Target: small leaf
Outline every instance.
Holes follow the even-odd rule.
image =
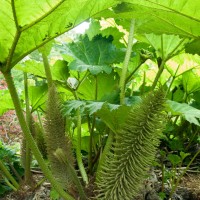
[[[173,139],[169,141],[169,146],[172,151],[177,151],[184,150],[184,146],[182,141],[179,140],[181,139],[174,138]]]
[[[181,163],[182,160],[180,159],[182,158],[177,155],[173,154],[169,154],[167,157],[167,159],[171,162],[173,166],[175,166]]]
[[[182,161],[188,156],[191,154],[189,153],[185,153],[181,151],[180,154]]]
[[[59,193],[57,193],[57,191],[53,189],[51,189],[50,194],[51,199],[54,200],[58,200],[60,197]]]
[[[166,198],[166,194],[163,192],[159,192],[158,194],[161,199],[164,200]]]

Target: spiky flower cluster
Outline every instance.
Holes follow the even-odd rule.
[[[65,132],[65,126],[64,119],[61,113],[60,106],[61,105],[60,100],[57,93],[56,88],[53,84],[49,89],[47,104],[46,114],[45,131],[45,140],[47,147],[48,157],[51,167],[52,171],[55,176],[55,177],[62,185],[64,189],[66,189],[70,187],[71,183],[71,179],[69,170],[67,168],[66,164],[62,162],[57,158],[55,154],[57,149],[61,149],[64,153],[70,164],[73,165],[74,160],[72,154],[71,146],[69,138],[66,137]]]
[[[150,93],[146,96],[140,104],[132,108],[129,114],[129,116],[124,125],[118,132],[115,137],[115,139],[111,149],[99,173],[98,178],[96,182],[99,189],[99,194],[97,199],[102,200],[131,200],[137,194],[142,183],[147,173],[149,167],[154,159],[156,152],[157,147],[159,144],[159,139],[164,123],[164,117],[163,112],[165,100],[163,92],[159,89],[158,91]]]

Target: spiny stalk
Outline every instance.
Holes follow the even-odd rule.
[[[74,159],[72,155],[71,145],[69,139],[65,134],[65,124],[64,119],[61,113],[60,108],[61,104],[54,84],[51,84],[53,85],[49,88],[48,95],[46,114],[46,119],[44,129],[45,127],[45,139],[47,147],[48,156],[53,174],[54,174],[58,182],[62,184],[63,188],[70,188],[72,183],[69,171],[67,169],[65,164],[60,162],[58,158],[55,155],[56,150],[59,148],[64,152],[69,162],[73,167]]]

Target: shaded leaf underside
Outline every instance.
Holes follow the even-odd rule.
[[[24,57],[31,52],[49,41],[54,38],[69,30],[95,14],[100,12],[118,3],[114,0],[107,1],[105,0],[100,1],[92,0],[70,0],[66,1],[64,0],[60,0],[24,1],[26,0],[18,1],[5,1],[1,0],[0,5],[0,62],[9,65],[11,64],[13,66]],[[11,66],[7,66],[8,69]]]
[[[152,33],[161,34],[163,33],[179,35],[185,37],[197,38],[200,34],[200,28],[199,30],[200,22],[200,12],[199,14],[200,6],[200,2],[197,0],[181,0],[177,1],[165,0],[140,0],[142,1],[134,0],[125,0],[128,4],[124,3],[118,6],[115,10],[116,14],[116,18],[119,17],[127,19],[136,18],[137,31],[141,33]]]

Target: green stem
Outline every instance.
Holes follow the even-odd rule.
[[[144,70],[143,81],[143,82],[141,86],[141,95],[143,95],[145,91],[146,79],[146,72]]]
[[[76,153],[77,161],[79,168],[80,172],[85,183],[88,184],[88,179],[87,174],[82,161],[81,148],[81,119],[80,108],[78,108],[77,111],[77,140]]]
[[[159,70],[156,76],[152,85],[152,92],[154,90],[162,73],[164,69],[165,63],[165,62],[163,59],[159,68]]]
[[[93,126],[89,126],[90,136],[89,148],[88,159],[88,166],[89,168],[88,170],[91,174],[92,170],[92,166],[93,164],[92,160],[93,144],[93,138],[95,125],[96,121],[96,117],[94,113],[92,121],[92,125]],[[98,80],[96,75],[95,77],[95,99],[94,97],[95,101],[96,101],[98,97]],[[88,124],[90,125],[90,123]],[[89,117],[88,118],[89,120]]]
[[[78,108],[77,111],[77,138],[76,155],[77,161],[80,172],[84,182],[87,184],[89,183],[87,174],[85,168],[83,164],[81,152],[81,138],[82,140],[81,135],[81,117],[80,108]],[[77,94],[75,90],[73,90],[73,94],[76,100],[78,100],[79,99]]]
[[[52,77],[49,63],[48,58],[48,57],[44,51],[42,54],[42,55],[44,67],[47,80],[48,87],[50,88],[52,86],[53,82],[53,81]]]
[[[24,139],[26,147],[25,145],[25,182],[28,183],[30,182],[31,174],[31,152],[28,144],[26,140]],[[26,111],[26,121],[28,125],[30,130],[31,130],[31,116],[29,100],[28,89],[28,81],[27,74],[28,73],[24,72],[24,85],[25,95]]]
[[[13,79],[11,75],[11,72],[7,72],[2,74],[4,75],[7,84],[8,86],[9,91],[12,98],[13,103],[15,107],[15,109],[20,125],[26,140],[28,143],[31,150],[32,150],[33,154],[38,162],[38,163],[42,170],[44,174],[55,189],[60,195],[62,197],[66,200],[73,200],[75,199],[63,190],[61,185],[56,181],[52,174],[49,170],[35,142],[33,137],[32,136],[24,117],[20,102],[14,83]]]
[[[180,66],[179,64],[175,72],[175,73],[172,77],[172,79],[168,88],[166,92],[166,96],[169,94],[171,87],[173,83],[176,78],[176,75]],[[170,76],[170,78],[171,78],[171,77]]]
[[[106,144],[99,160],[99,163],[97,169],[96,176],[96,180],[98,180],[100,176],[100,172],[103,165],[106,159],[106,157],[108,154],[113,143],[114,135],[115,134],[111,131],[110,131],[107,139]]]
[[[131,73],[126,79],[125,83],[129,83],[128,82],[131,78],[141,66],[144,62],[143,62],[139,64]]]
[[[0,169],[3,173],[6,178],[11,181],[11,182],[16,189],[19,189],[19,185],[12,175],[10,173],[1,160],[0,161]]]
[[[178,178],[175,185],[172,189],[170,193],[170,198],[171,198],[175,191],[178,186],[178,185],[182,178],[189,168],[190,166],[198,155],[200,154],[200,150],[198,151],[197,152],[190,161],[186,167],[183,171],[182,173]]]
[[[46,177],[43,178],[37,182],[35,186],[32,188],[35,190],[41,186],[46,180]]]
[[[188,144],[185,149],[185,151],[189,151],[188,150],[195,138],[195,137],[199,131],[198,128],[194,133],[190,139]],[[192,130],[192,132],[193,132],[193,131]]]
[[[17,178],[19,183],[23,183],[21,182],[23,181],[20,175],[17,171],[12,164],[12,163],[9,162],[9,166],[13,173],[16,177]]]
[[[179,47],[184,41],[186,39],[182,39],[178,45],[168,54],[169,55],[165,57],[164,54],[163,39],[163,35],[161,35],[161,43],[162,57],[162,61],[160,67],[159,65],[159,70],[152,85],[152,90],[154,90],[161,75],[164,69],[165,64],[167,60],[168,60],[173,56],[175,52],[177,53],[176,51]]]
[[[161,192],[164,192],[164,186],[165,172],[165,167],[163,161],[163,159],[161,164],[162,176],[162,181]]]
[[[92,170],[92,162],[93,164],[92,159],[92,153],[93,147],[92,149],[93,145],[93,138],[95,125],[96,121],[96,117],[94,113],[92,121],[92,127],[89,128],[90,132],[90,139],[89,146],[88,161],[88,169],[89,167],[88,171],[91,172]]]
[[[134,33],[134,29],[135,21],[133,18],[131,21],[129,35],[128,40],[128,44],[126,53],[125,58],[123,64],[122,71],[120,79],[119,88],[120,86],[120,104],[124,104],[125,102],[125,90],[126,78],[128,67],[129,62],[131,55],[133,43]]]
[[[17,192],[17,188],[16,188],[9,182],[7,178],[4,178],[4,179],[6,183],[10,188],[16,192]]]

